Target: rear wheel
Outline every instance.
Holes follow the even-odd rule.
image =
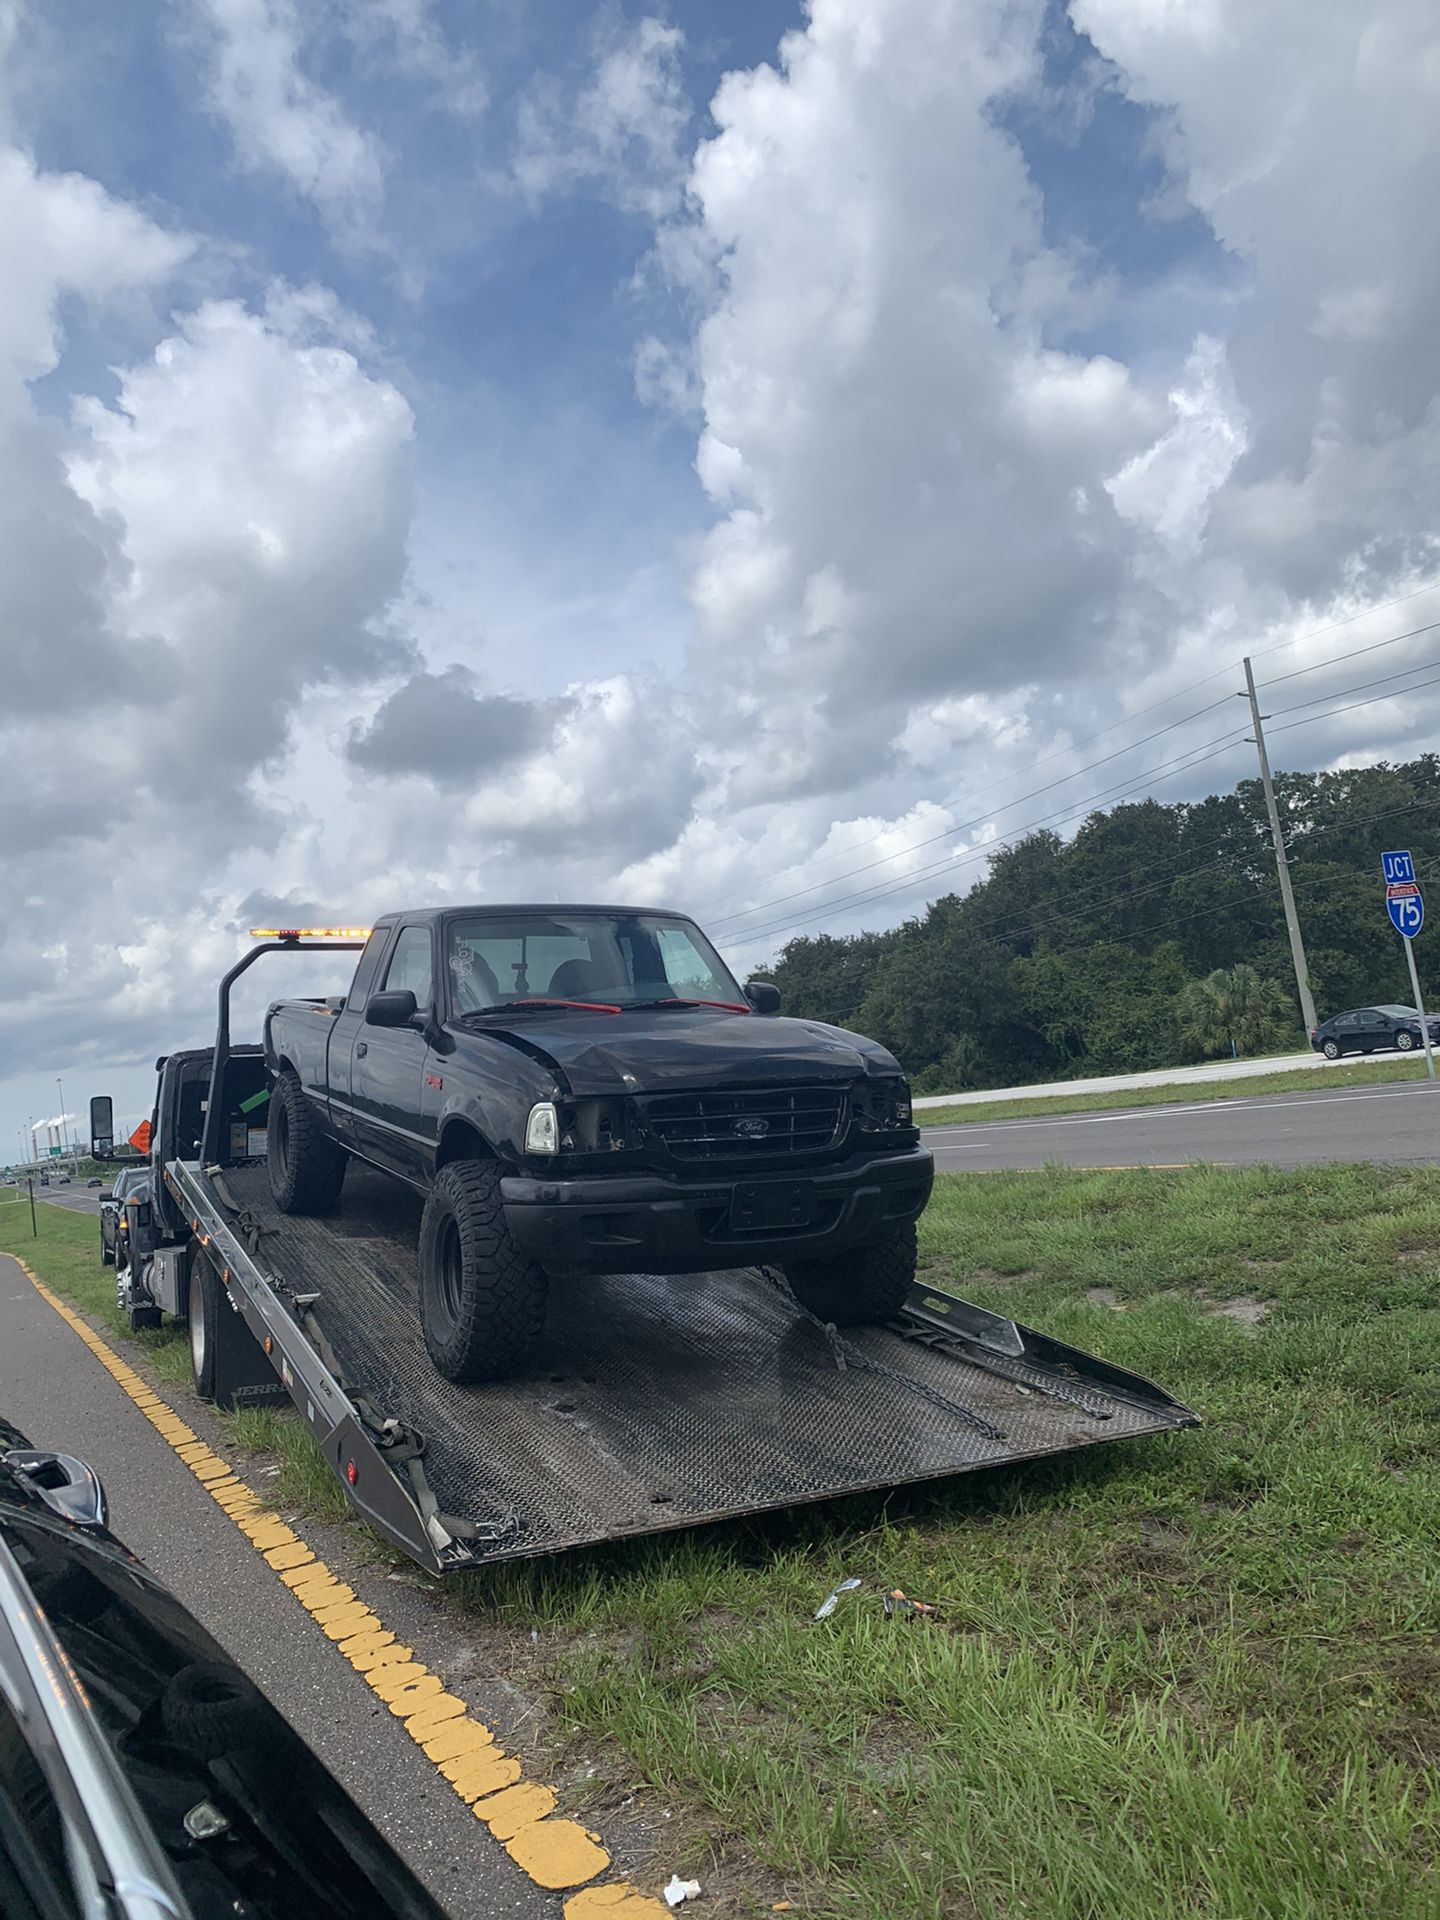
[[[347,1157],[343,1150],[325,1135],[294,1071],[283,1071],[277,1076],[271,1094],[267,1123],[267,1168],[271,1192],[280,1210],[288,1214],[321,1214],[335,1208],[344,1179]]]
[[[1340,1057],[1341,1049],[1337,1041],[1332,1038],[1324,1041],[1322,1051],[1326,1058],[1333,1061]]]
[[[420,1228],[419,1259],[422,1325],[427,1350],[438,1371],[456,1383],[498,1378],[515,1371],[532,1351],[543,1329],[548,1287],[544,1271],[527,1257],[509,1232],[500,1193],[500,1170],[492,1163],[463,1159],[440,1169],[427,1200]]]
[[[1412,1050],[1416,1044],[1415,1036],[1407,1030],[1402,1029],[1395,1034],[1395,1046],[1402,1051]]]
[[[914,1282],[917,1260],[917,1232],[913,1221],[873,1243],[823,1261],[799,1261],[785,1264],[786,1279],[799,1302],[818,1318],[839,1327],[884,1322],[900,1311]]]
[[[208,1261],[202,1257],[192,1259],[187,1305],[188,1335],[195,1389],[202,1399],[213,1400],[215,1395],[215,1344],[222,1307],[219,1282]]]

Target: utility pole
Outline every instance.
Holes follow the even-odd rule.
[[[1308,1036],[1318,1023],[1309,981],[1306,957],[1294,898],[1283,833],[1276,803],[1250,657],[1243,659],[1247,695],[1251,711],[1263,790],[1273,839],[1277,871],[1303,1018]]]

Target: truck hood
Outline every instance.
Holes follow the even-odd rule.
[[[846,1082],[867,1074],[898,1075],[900,1066],[884,1048],[862,1037],[828,1025],[791,1018],[737,1014],[709,1008],[629,1010],[616,1015],[569,1010],[537,1011],[508,1024],[498,1018],[454,1028],[462,1046],[509,1045],[551,1069],[568,1093],[581,1098],[727,1087]]]

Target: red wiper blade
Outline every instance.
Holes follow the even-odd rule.
[[[746,1003],[734,1003],[716,999],[671,996],[640,1004],[655,1006],[675,1005],[680,1006],[709,1007],[748,1014],[754,1010]]]
[[[507,1002],[498,1003],[499,1011],[508,1006],[552,1006],[604,1012],[610,1014],[619,1014],[622,1010],[619,1005],[545,996],[526,996]]]

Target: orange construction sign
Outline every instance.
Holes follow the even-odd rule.
[[[151,1143],[151,1121],[147,1119],[140,1123],[129,1138],[128,1144],[134,1148],[138,1153],[145,1154],[149,1152]]]

